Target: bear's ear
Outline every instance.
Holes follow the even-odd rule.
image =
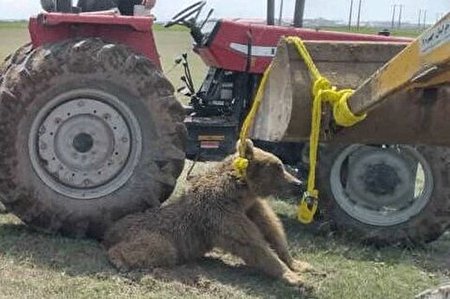
[[[254,156],[254,146],[253,142],[249,139],[246,139],[245,144],[245,158],[249,160],[252,160]],[[240,139],[237,143],[236,150],[239,154],[240,150],[240,145],[241,147]]]

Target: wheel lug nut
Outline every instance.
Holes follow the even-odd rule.
[[[46,127],[45,126],[41,126],[39,130],[38,134],[41,135],[45,134],[46,130]]]

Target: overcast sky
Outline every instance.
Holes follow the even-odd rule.
[[[362,0],[362,15],[361,17],[363,21],[387,21],[391,19],[393,4],[404,4],[404,10],[403,15],[405,20],[412,22],[417,22],[419,9],[423,9],[427,10],[427,18],[428,22],[434,22],[438,16],[450,11],[450,0]],[[208,0],[208,6],[216,9],[215,17],[265,17],[266,0]],[[346,20],[348,17],[349,8],[351,0],[306,0],[305,18],[316,18],[320,17],[328,19],[339,20]],[[30,15],[39,12],[40,8],[39,0],[0,0],[0,19],[25,19]],[[197,1],[194,0],[157,0],[157,4],[154,11],[159,20],[163,21],[168,19],[179,10],[188,5]],[[284,0],[284,17],[291,17],[295,0]],[[354,0],[356,6],[359,0]],[[280,0],[276,0],[278,7]],[[356,7],[355,8],[355,18],[356,16]]]

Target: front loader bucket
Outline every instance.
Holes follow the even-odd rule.
[[[252,138],[267,141],[282,141],[293,142],[304,141],[309,139],[311,119],[312,84],[310,74],[303,60],[300,56],[294,44],[281,40],[278,46],[277,50],[268,79],[263,99],[252,130]],[[338,88],[357,88],[378,69],[405,48],[406,44],[402,43],[358,42],[329,42],[316,41],[312,42],[305,42],[307,48],[321,74],[330,80],[332,84]]]
[[[354,115],[368,114],[365,120],[352,127],[344,128],[337,126],[334,121],[329,108],[325,108],[322,119],[321,141],[326,142],[377,144],[424,144],[450,146],[449,100],[450,96],[450,12],[415,40],[408,44],[377,43],[307,42],[306,46],[320,73],[339,89],[353,88],[356,92],[346,101],[350,110]],[[279,141],[298,142],[307,140],[311,130],[311,81],[309,72],[294,44],[282,40],[279,45],[268,80],[263,99],[252,133],[253,138],[268,141]]]

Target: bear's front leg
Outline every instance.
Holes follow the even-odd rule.
[[[289,252],[287,238],[281,221],[271,208],[267,201],[260,199],[258,199],[254,205],[248,210],[247,215],[252,222],[256,225],[263,235],[266,240],[275,251],[280,259],[293,271],[302,272],[310,272],[314,271],[313,267],[308,263],[294,260]]]
[[[263,235],[266,240],[275,251],[281,260],[290,268],[294,271],[294,261],[289,252],[288,247],[287,239],[281,222],[277,216],[266,201],[258,199],[252,207],[248,210],[247,215],[252,222],[256,225]]]
[[[290,270],[278,257],[272,249],[271,249],[256,225],[246,217],[243,213],[242,215],[229,215],[225,216],[221,226],[217,228],[217,233],[214,240],[214,245],[222,249],[242,258],[246,264],[259,270],[270,276],[284,280],[287,284],[298,286],[303,286],[304,284],[302,277]]]

